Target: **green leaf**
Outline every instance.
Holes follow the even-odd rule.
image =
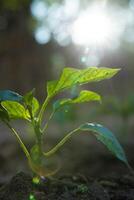
[[[23,101],[27,104],[25,105],[31,105],[34,95],[35,91],[35,89],[32,90],[24,95],[23,97]]]
[[[29,111],[29,114],[31,114],[33,118],[33,116],[35,116],[39,108],[39,104],[38,100],[34,97],[35,89],[33,89],[33,90],[29,92],[25,95],[23,96],[23,100],[27,110]]]
[[[52,95],[54,92],[56,86],[58,82],[58,80],[53,80],[55,81],[48,81],[47,84],[47,90],[48,96],[52,96]]]
[[[131,168],[128,162],[125,154],[122,147],[121,146],[116,138],[112,133],[111,131],[99,124],[93,123],[86,123],[75,129],[67,134],[62,140],[50,150],[48,152],[44,152],[44,156],[48,157],[54,154],[74,135],[79,133],[78,132],[79,130],[84,131],[91,131],[96,137],[99,140],[113,153],[116,157],[122,161],[130,168]]]
[[[101,99],[100,95],[94,92],[85,90],[82,90],[79,95],[78,97],[71,99],[70,98],[66,99],[61,99],[56,101],[53,105],[53,110],[55,111],[59,109],[61,107],[65,105],[73,104],[78,103],[80,103],[92,101],[101,101]]]
[[[3,101],[1,104],[2,106],[7,112],[10,119],[24,119],[29,120],[30,117],[28,112],[26,110],[20,103],[13,101]]]
[[[111,131],[106,128],[103,126],[99,124],[93,123],[87,123],[85,124],[81,126],[80,125],[80,130],[85,131],[92,131],[98,140],[102,142],[117,158],[124,162],[128,165],[128,162],[122,147],[121,146],[116,138]]]
[[[61,75],[59,80],[53,81],[48,82],[47,87],[48,97],[51,97],[55,95],[59,92],[65,89],[73,87],[74,85],[78,85],[87,84],[85,83],[100,81],[104,79],[108,79],[115,75],[119,70],[119,69],[104,68],[90,67],[89,68],[80,70],[79,69],[71,68],[64,68],[64,69]]]
[[[14,101],[21,102],[22,100],[22,96],[12,91],[8,90],[1,90],[0,93],[0,101],[7,101],[5,100]]]
[[[34,97],[32,103],[32,112],[34,116],[35,116],[39,109],[39,104],[38,100]]]

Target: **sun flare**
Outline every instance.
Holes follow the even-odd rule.
[[[103,8],[91,8],[80,14],[80,15],[73,24],[72,29],[72,39],[74,43],[81,45],[103,45],[109,41],[114,35],[115,29],[115,25]]]

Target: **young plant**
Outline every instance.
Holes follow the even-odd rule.
[[[65,105],[70,105],[87,102],[94,101],[101,101],[100,95],[94,92],[86,90],[82,90],[77,97],[71,98],[66,98],[57,100],[53,105],[52,109],[52,113],[49,118],[44,127],[43,126],[44,116],[47,106],[50,102],[58,93],[62,92],[67,89],[71,89],[72,87],[81,85],[86,84],[92,82],[96,82],[100,81],[104,79],[108,79],[115,75],[120,69],[100,68],[94,67],[90,67],[86,69],[64,68],[64,69],[59,79],[57,80],[47,82],[47,96],[42,105],[39,105],[38,101],[34,96],[34,90],[30,91],[30,92],[23,96],[9,90],[0,91],[0,119],[7,125],[18,141],[20,145],[28,160],[29,165],[32,171],[39,176],[50,176],[53,172],[47,170],[44,165],[45,165],[44,161],[46,161],[60,149],[71,137],[79,132],[80,133],[84,131],[91,133],[109,149],[115,156],[126,164],[130,169],[127,159],[123,150],[121,146],[115,137],[110,130],[99,124],[95,123],[86,123],[81,125],[75,129],[69,132],[63,139],[50,150],[47,152],[43,152],[43,139],[49,124],[50,119],[52,118],[55,112]],[[28,121],[32,126],[34,130],[36,143],[29,151],[28,149],[22,140],[19,134],[13,127],[11,124],[11,120],[22,119]]]

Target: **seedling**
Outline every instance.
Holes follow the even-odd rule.
[[[50,150],[47,152],[43,152],[43,139],[46,133],[49,123],[55,112],[63,106],[68,105],[78,104],[86,102],[95,101],[101,101],[100,95],[94,92],[86,90],[81,90],[78,96],[71,98],[58,99],[53,105],[52,108],[53,111],[45,125],[43,127],[44,116],[47,107],[50,102],[58,93],[62,92],[67,89],[71,89],[73,87],[77,85],[78,86],[92,82],[96,82],[113,77],[119,70],[119,69],[102,68],[92,67],[89,68],[83,69],[81,70],[73,68],[64,68],[64,69],[59,79],[57,80],[47,82],[47,96],[42,105],[39,105],[38,101],[34,96],[34,90],[31,91],[23,96],[9,90],[0,91],[0,119],[7,125],[18,141],[20,145],[28,160],[29,165],[32,171],[41,177],[41,176],[46,177],[52,175],[52,172],[45,168],[45,164],[44,161],[49,159],[53,155],[74,135],[81,132],[85,131],[88,133],[92,134],[108,148],[115,156],[126,164],[130,169],[127,159],[123,150],[121,146],[115,137],[110,130],[99,124],[95,123],[86,123],[81,125],[75,129],[69,132],[63,139]],[[12,120],[16,120],[17,119],[22,119],[28,121],[32,126],[34,130],[36,143],[29,151],[28,149],[22,140],[19,133],[15,130],[11,124]]]

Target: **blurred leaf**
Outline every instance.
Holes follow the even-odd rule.
[[[66,99],[57,100],[53,105],[54,112],[55,111],[59,109],[59,108],[65,105],[67,105],[71,104],[80,103],[92,101],[100,101],[101,99],[100,95],[97,94],[97,93],[90,91],[84,90],[82,91],[81,91],[78,97],[71,99],[70,98]]]
[[[30,117],[28,112],[26,110],[20,103],[13,101],[3,101],[1,104],[3,108],[7,111],[8,114],[10,119],[24,119],[29,120]]]
[[[105,98],[104,97],[103,103],[96,111],[97,114],[109,114],[107,115],[112,114],[117,115],[124,118],[128,118],[130,116],[134,114],[134,97],[133,95],[129,95],[124,99],[120,99],[116,97],[112,96]]]
[[[89,82],[94,82],[99,81],[101,80],[110,78],[116,74],[119,70],[119,69],[100,68],[95,67],[88,67],[90,68],[79,70],[80,69],[70,68],[64,68],[64,69],[59,80],[55,81],[52,81],[48,82],[47,87],[48,96],[51,97],[55,95],[59,92],[65,89],[73,87],[75,85],[80,85],[85,84]]]
[[[25,6],[28,6],[30,4],[30,0],[1,0],[0,3],[1,6],[0,9],[2,8],[10,10],[15,11]]]
[[[91,123],[87,123],[85,124],[81,126],[80,125],[80,130],[85,131],[90,131],[94,132],[94,134],[98,140],[100,140],[114,155],[119,159],[128,165],[128,162],[124,152],[121,146],[116,138],[112,133],[112,132],[103,126],[99,124]]]
[[[120,108],[122,116],[124,117],[128,117],[134,114],[134,95],[133,94],[129,94],[131,95],[128,95],[122,103],[120,101],[120,105],[121,109]]]
[[[77,117],[76,110],[74,107],[72,110],[72,105],[66,105],[62,107],[58,110],[57,111],[54,115],[54,120],[59,123],[60,123],[61,126],[65,124],[64,123],[75,121],[76,121]]]
[[[103,98],[103,104],[98,108],[97,113],[100,114],[109,114],[107,115],[114,114],[118,114],[120,111],[120,105],[121,105],[117,98],[110,96],[111,97]]]
[[[0,101],[7,101],[5,100],[14,101],[21,102],[22,100],[22,96],[15,92],[8,90],[1,90],[0,93]]]

